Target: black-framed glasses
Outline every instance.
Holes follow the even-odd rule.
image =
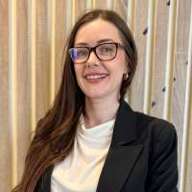
[[[72,48],[69,49],[69,53],[72,60],[75,64],[80,64],[86,62],[89,58],[90,55],[93,50],[95,54],[99,60],[104,61],[108,61],[112,60],[116,57],[118,48],[124,48],[124,46],[119,43],[113,42],[107,42],[109,43],[105,43],[99,44],[93,47],[86,47],[80,46]]]

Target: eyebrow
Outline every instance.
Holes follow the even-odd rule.
[[[111,39],[109,39],[105,38],[107,39],[102,39],[97,41],[96,44],[98,44],[106,42],[113,42],[113,40]],[[86,46],[90,44],[87,43],[82,42],[75,44],[75,46]]]

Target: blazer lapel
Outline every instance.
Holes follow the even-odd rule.
[[[101,174],[97,188],[97,192],[104,192],[102,191],[111,192],[119,192],[131,172],[131,171],[135,164],[137,159],[143,148],[143,145],[139,144],[135,142],[137,138],[136,129],[136,115],[124,100],[120,105],[117,115],[113,133],[111,145]]]

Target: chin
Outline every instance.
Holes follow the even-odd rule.
[[[107,94],[103,92],[99,92],[101,93],[97,92],[92,93],[94,92],[90,93],[91,92],[84,92],[85,96],[90,99],[97,99],[106,97]]]
[[[88,97],[86,98],[93,99],[100,99],[105,97],[106,96],[101,94],[97,94],[91,95],[93,94],[88,94],[84,96]]]

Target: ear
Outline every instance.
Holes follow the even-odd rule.
[[[128,63],[125,67],[124,72],[124,74],[129,74],[129,70],[130,72],[128,65]]]
[[[123,80],[127,80],[129,76],[128,73],[124,73],[123,76]]]
[[[126,54],[125,59],[125,64],[124,73],[130,74],[128,73],[130,72],[129,65],[129,61],[130,63],[128,56]]]
[[[123,76],[123,80],[127,80],[129,76],[129,70],[130,72],[128,63],[126,63],[124,70]]]

